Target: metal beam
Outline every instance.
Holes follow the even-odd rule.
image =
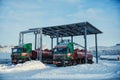
[[[97,34],[95,34],[95,44],[96,56],[96,63],[98,63],[98,53],[97,42]]]
[[[54,29],[54,28],[47,28],[47,29],[46,28],[43,31],[46,31],[46,32],[50,33],[48,34],[50,36],[51,35],[51,36],[56,36],[57,37],[57,35],[56,35],[59,32],[59,34],[58,37],[60,37],[60,35],[65,35],[65,33],[62,30]],[[52,35],[51,34],[52,34]]]
[[[26,30],[28,31],[24,31],[20,32],[23,34],[35,32],[38,30]]]
[[[73,42],[73,44],[74,44],[84,49],[85,49],[85,47],[79,44]]]

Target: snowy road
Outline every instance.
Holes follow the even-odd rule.
[[[98,64],[86,64],[73,66],[63,67],[56,67],[53,65],[45,65],[39,62],[35,61],[30,61],[32,62],[27,62],[23,64],[19,64],[15,66],[16,65],[9,66],[11,65],[0,65],[0,80],[84,80],[82,79],[86,80],[90,79],[89,80],[95,79],[97,80],[99,79],[116,80],[120,80],[120,61],[100,61],[100,63]]]

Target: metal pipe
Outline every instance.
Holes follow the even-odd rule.
[[[84,41],[85,45],[85,62],[87,65],[87,29],[85,25],[84,32],[84,39],[85,43]]]
[[[97,34],[95,34],[95,43],[96,55],[96,63],[98,63],[98,53],[97,42]]]

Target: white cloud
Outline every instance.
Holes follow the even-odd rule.
[[[92,8],[88,8],[90,9],[82,10],[81,10],[73,14],[67,15],[74,18],[78,19],[82,20],[80,19],[85,20],[92,19],[95,18],[93,19],[98,19],[99,16],[97,15],[102,15],[102,12],[104,11],[95,9]]]
[[[15,0],[8,1],[6,0],[7,2],[4,1],[5,6],[2,6],[2,13],[0,13],[1,17],[0,15],[0,35],[2,40],[8,40],[9,37],[13,35],[14,39],[9,40],[9,41],[14,41],[15,37],[16,38],[18,38],[18,34],[20,31],[28,29],[32,27],[44,27],[56,25],[66,24],[79,22],[88,21],[97,27],[101,30],[106,32],[110,26],[109,32],[108,34],[113,30],[114,26],[118,26],[119,25],[119,21],[117,21],[117,18],[113,15],[116,15],[114,11],[112,13],[111,9],[112,10],[111,6],[107,5],[105,9],[101,8],[99,8],[100,5],[95,7],[93,4],[91,7],[92,2],[86,4],[86,0],[58,0],[60,1],[54,0],[47,0],[49,1],[41,0],[27,0],[23,1]],[[111,11],[106,11],[106,8],[107,7],[111,8],[109,10]],[[12,33],[8,36],[6,34],[6,33]],[[106,3],[101,2],[100,4],[104,3],[103,4],[103,5]],[[2,34],[4,34],[4,36],[1,35]],[[96,5],[98,4],[93,3]],[[11,30],[11,31],[9,30],[10,28]],[[16,39],[17,42],[18,39]],[[4,41],[0,41],[2,42]],[[12,43],[14,42],[11,42]]]

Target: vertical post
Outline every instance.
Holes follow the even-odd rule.
[[[38,31],[40,31],[40,60],[42,63],[42,28]]]
[[[51,36],[51,51],[53,48],[53,38]]]
[[[57,46],[59,42],[59,37],[57,35]]]
[[[96,63],[98,63],[98,53],[97,42],[97,34],[95,34],[95,43],[96,55]]]
[[[22,32],[22,46],[24,43],[24,34]]]
[[[21,31],[19,34],[19,47],[21,44]]]
[[[71,41],[73,44],[73,36],[71,36]]]
[[[35,36],[35,51],[37,47],[37,32],[34,32]]]
[[[59,34],[57,30],[57,46],[59,42]]]
[[[87,29],[85,25],[84,32],[84,39],[85,43],[84,41],[85,45],[85,62],[87,65]]]
[[[40,30],[38,30],[37,33],[37,49],[38,47],[37,56],[37,60],[40,60]]]

